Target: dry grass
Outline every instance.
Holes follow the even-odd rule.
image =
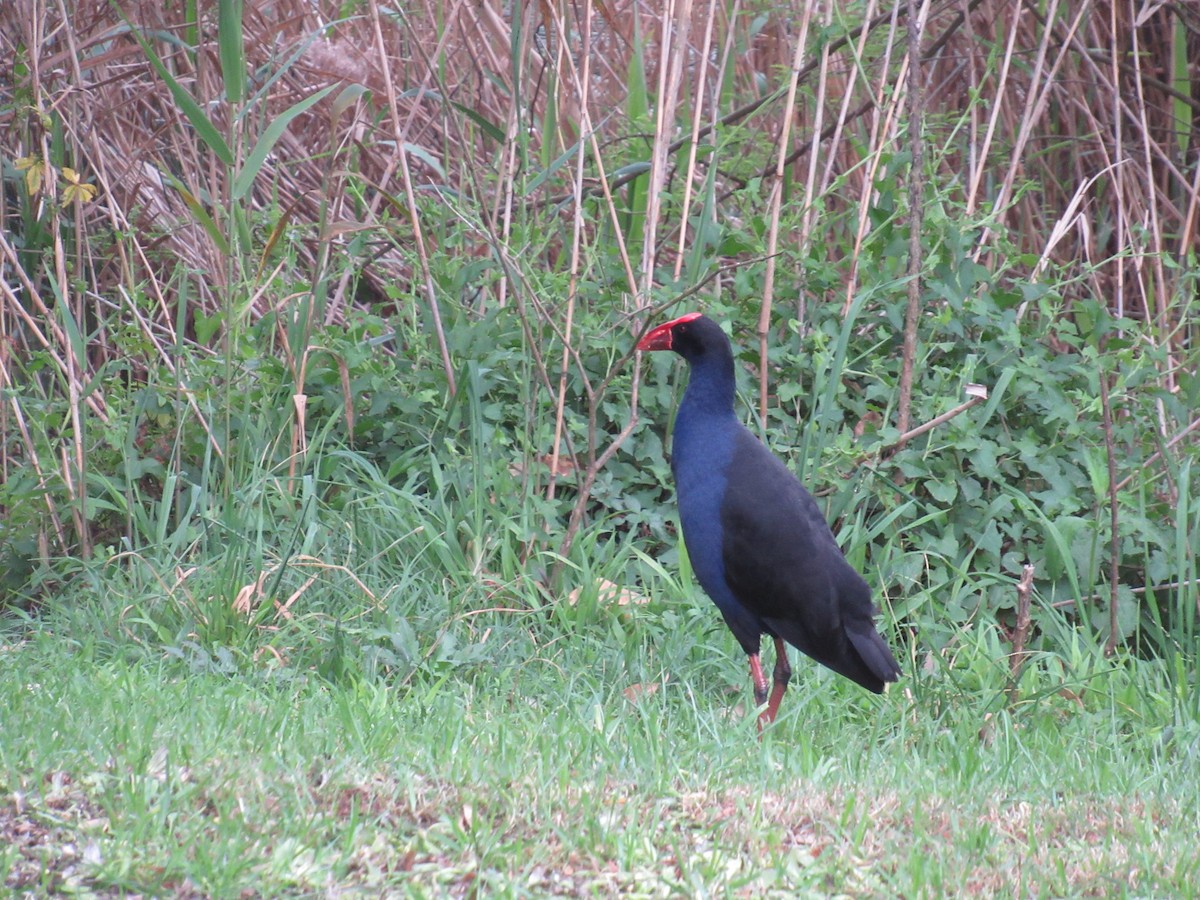
[[[1054,885],[1071,896],[1106,896],[1156,883],[1178,883],[1167,846],[1145,842],[1146,835],[1169,830],[1176,811],[1170,802],[1072,796],[1054,804],[995,796],[968,801],[932,796],[920,801],[891,792],[800,785],[785,794],[737,786],[699,791],[690,788],[656,799],[632,783],[572,784],[561,797],[545,797],[543,785],[514,783],[505,797],[483,798],[460,787],[413,775],[401,782],[383,773],[359,782],[320,782],[310,786],[298,809],[304,818],[321,823],[314,831],[350,829],[355,841],[339,886],[344,889],[403,880],[466,896],[481,874],[475,843],[538,847],[536,865],[516,854],[503,876],[542,896],[612,895],[632,890],[664,897],[706,858],[720,871],[713,883],[736,886],[733,896],[784,896],[798,884],[819,882],[840,896],[894,896],[914,889],[907,869],[924,856],[937,861],[943,889],[964,896],[1019,896]],[[88,884],[86,872],[104,857],[111,824],[82,779],[58,770],[47,775],[45,792],[0,805],[0,831],[18,854],[6,885],[14,889],[43,884]],[[236,789],[251,809],[262,808],[264,819],[255,823],[265,864],[275,852],[268,824],[273,817],[298,814],[288,786],[240,784]],[[614,857],[610,842],[623,832],[652,834],[634,861]],[[209,816],[229,806],[230,799],[201,791],[188,815]],[[610,837],[586,852],[579,838],[596,826]],[[603,806],[598,823],[581,820],[578,813]],[[189,896],[187,883],[168,886]],[[300,857],[316,848],[292,847]],[[934,890],[938,881],[915,889]]]
[[[668,179],[696,180],[704,171],[675,138],[678,123],[704,141],[715,127],[745,126],[746,160],[730,160],[717,177],[732,192],[754,175],[789,174],[836,213],[871,198],[876,159],[904,147],[903,12],[867,3],[863,23],[810,59],[788,23],[831,23],[841,10],[798,0],[794,8],[768,7],[764,22],[715,4],[595,4],[527,7],[516,67],[512,61],[513,26],[498,3],[413,6],[401,21],[369,3],[348,19],[327,24],[334,10],[301,3],[247,4],[245,57],[261,88],[268,73],[279,75],[241,122],[224,98],[214,21],[190,23],[156,3],[123,4],[130,23],[159,38],[155,50],[223,132],[251,131],[320,88],[360,86],[371,93],[324,101],[286,132],[251,193],[255,208],[282,210],[306,233],[301,243],[309,264],[347,228],[379,229],[390,198],[404,197],[400,160],[406,155],[414,182],[436,184],[474,201],[489,235],[477,235],[478,253],[504,235],[515,206],[597,190],[566,165],[529,198],[513,198],[511,149],[501,147],[449,102],[468,108],[509,135],[518,125],[528,130],[529,154],[558,156],[582,137],[597,144],[602,160],[612,142],[640,143]],[[960,132],[932,155],[937,179],[960,190],[969,211],[987,202],[1029,242],[1021,249],[1064,263],[1098,265],[1094,283],[1118,310],[1162,317],[1168,336],[1172,293],[1167,263],[1196,248],[1197,181],[1191,135],[1200,86],[1181,81],[1162,51],[1181,41],[1187,60],[1200,54],[1195,13],[1183,7],[1156,6],[1136,28],[1121,4],[1085,3],[1049,21],[1017,3],[926,3],[922,81],[928,115],[948,119]],[[85,0],[69,9],[40,2],[7,5],[0,18],[11,99],[29,100],[63,125],[68,158],[100,188],[99,201],[78,212],[90,288],[108,297],[142,276],[168,289],[178,259],[202,273],[200,301],[217,310],[227,265],[163,173],[173,173],[195,198],[228,199],[230,186],[110,4]],[[658,134],[630,132],[627,76],[638,33],[648,86],[663,97]],[[27,106],[8,103],[1,124],[10,156],[54,158],[45,131]],[[677,209],[653,222],[658,238],[633,264],[637,290],[650,260],[685,242]],[[370,260],[364,274],[381,288],[415,276],[393,247]],[[109,229],[136,235],[130,258],[87,255],[114,247],[98,238]],[[352,170],[374,191],[363,206],[352,209],[345,188]],[[353,302],[343,286],[328,316],[335,322]],[[550,103],[555,104],[555,131],[539,130]],[[280,298],[255,296],[259,312]],[[1025,181],[1040,189],[1016,196]],[[49,201],[59,181],[46,178]],[[164,306],[162,329],[175,324]],[[836,175],[847,180],[829,197]]]

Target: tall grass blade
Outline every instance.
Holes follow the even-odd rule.
[[[142,49],[147,59],[166,85],[178,106],[203,142],[226,166],[232,166],[235,160],[234,155],[220,131],[206,115],[197,101],[166,67],[147,39],[141,34],[140,30],[126,19],[132,35]]]
[[[244,0],[219,0],[218,13],[218,48],[226,99],[234,109],[240,107],[246,96],[247,73],[243,29]]]
[[[1200,613],[1200,563],[1200,493],[1193,493],[1192,472],[1195,457],[1188,455],[1182,459],[1176,479],[1178,494],[1175,505],[1175,577],[1179,586],[1175,592],[1177,600],[1175,618],[1178,622],[1176,638],[1182,646],[1200,649],[1200,631],[1197,626]]]
[[[231,252],[230,244],[221,228],[209,213],[206,208],[179,179],[170,173],[160,169],[159,174],[165,182],[175,189],[195,219],[213,242],[217,249],[223,254],[227,254]]]
[[[252,186],[268,155],[287,129],[292,120],[305,112],[333,91],[338,85],[329,85],[289,108],[271,121],[260,136],[242,166],[233,183],[232,196],[234,200],[243,200]]]
[[[1192,76],[1193,58],[1189,50],[1189,30],[1182,16],[1176,15],[1172,20],[1171,32],[1172,36],[1172,109],[1174,121],[1174,129],[1179,158],[1187,158],[1194,134],[1193,121],[1193,104],[1189,103],[1187,98],[1193,93]]]
[[[532,194],[559,171],[562,167],[579,153],[586,138],[585,136],[568,148],[546,166],[531,179],[525,187],[522,195],[527,197]]]

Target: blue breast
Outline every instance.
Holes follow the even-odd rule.
[[[759,621],[737,601],[727,584],[723,556],[723,532],[721,508],[727,485],[737,432],[742,428],[733,413],[705,409],[702,404],[690,403],[686,394],[675,421],[672,463],[682,530],[692,567],[699,582],[735,632],[759,632]]]

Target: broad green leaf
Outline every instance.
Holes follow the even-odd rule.
[[[333,111],[333,116],[335,120],[348,108],[360,99],[364,94],[368,93],[368,89],[361,85],[353,84],[345,87],[334,100],[332,105]]]
[[[646,161],[638,161],[623,166],[614,171],[609,173],[609,181],[614,182],[639,176],[650,171],[651,167],[651,163]]]
[[[401,146],[404,151],[418,158],[437,174],[440,179],[446,179],[446,173],[440,161],[426,148],[420,145],[407,142],[404,142]]]
[[[532,180],[527,184],[522,196],[528,196],[538,189],[542,184],[578,153],[582,142],[576,142],[555,159]]]

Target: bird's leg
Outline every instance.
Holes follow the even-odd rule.
[[[767,700],[768,690],[767,681],[761,666],[760,657],[758,653],[749,654],[749,661],[750,671],[753,687],[756,706],[762,706]]]
[[[749,662],[756,706],[761,708],[767,702],[768,692],[767,679],[762,669],[759,653],[749,655]],[[758,714],[758,729],[761,734],[764,723],[769,724],[774,717],[767,718],[769,707]]]
[[[774,637],[776,659],[773,674],[773,684],[768,705],[760,717],[768,722],[773,722],[791,677],[792,671],[789,663],[786,644],[780,637]],[[765,677],[763,683],[765,695]]]

